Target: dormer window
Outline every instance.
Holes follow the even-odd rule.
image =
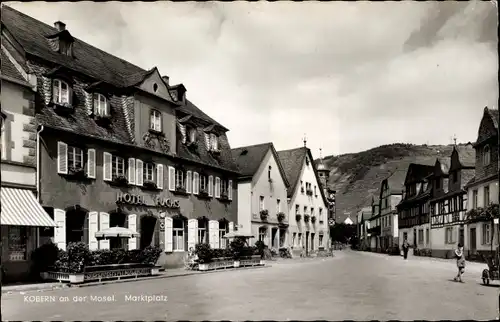
[[[157,111],[159,110],[151,110],[150,119],[150,129],[156,132],[160,132],[162,131],[161,126],[161,112]]]
[[[94,101],[93,99],[94,107],[94,111],[95,115],[100,116],[109,116],[109,111],[108,102],[107,98],[103,95],[98,93],[94,93]]]
[[[196,129],[194,128],[189,128],[188,134],[189,136],[189,142],[191,143],[196,141]]]
[[[70,102],[70,89],[68,84],[64,81],[57,79],[56,78],[53,82],[53,102],[57,104],[69,104]]]
[[[483,149],[483,165],[489,165],[491,161],[491,156],[490,149],[489,145],[486,145]]]
[[[210,135],[210,142],[211,150],[216,151],[220,150],[219,149],[218,138],[216,134],[212,133]]]

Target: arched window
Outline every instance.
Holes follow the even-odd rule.
[[[67,83],[61,80],[57,79],[56,78],[53,82],[53,102],[59,104],[69,103],[70,91],[70,89]]]
[[[103,95],[98,93],[94,93],[94,111],[95,115],[102,116],[108,116],[109,114],[107,98]]]
[[[491,156],[490,149],[489,145],[486,145],[483,149],[483,165],[489,165],[491,160]]]

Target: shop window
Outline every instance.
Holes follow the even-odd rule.
[[[27,233],[27,227],[23,226],[8,226],[9,230],[8,231],[8,239],[9,261],[22,261],[27,259],[27,240],[28,242]]]
[[[185,181],[185,177],[184,172],[182,169],[176,169],[175,171],[176,185],[176,189],[186,189]]]
[[[161,126],[161,112],[160,112],[157,110],[152,109],[151,111],[150,118],[150,129],[157,132],[161,132],[162,131]]]
[[[185,224],[184,220],[180,219],[173,219],[173,250],[176,251],[184,251],[185,249]]]
[[[113,155],[112,156],[112,173],[113,179],[117,177],[125,177],[125,160],[121,157]]]
[[[61,80],[57,79],[56,78],[53,82],[53,102],[57,104],[69,104],[70,90],[69,85],[65,82]]]
[[[224,249],[227,248],[228,244],[228,240],[225,238],[224,237],[229,231],[229,226],[227,221],[220,221],[219,224],[219,242],[220,248]]]
[[[144,182],[155,182],[155,165],[152,163],[144,163],[143,170],[143,178]]]
[[[155,229],[157,220],[156,217],[152,216],[143,216],[141,217],[140,228],[141,229],[140,236],[140,247],[141,249],[145,249],[147,247],[152,245],[153,240],[155,233]]]
[[[208,236],[208,232],[207,234],[208,228],[208,220],[206,219],[198,219],[198,243],[208,244],[209,243]]]
[[[84,161],[84,154],[83,149],[77,147],[69,146],[68,147],[68,164],[69,168],[78,169],[83,169]]]

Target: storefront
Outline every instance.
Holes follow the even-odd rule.
[[[30,278],[31,260],[31,252],[42,242],[39,237],[39,232],[49,227],[54,227],[56,224],[44,210],[36,199],[32,191],[25,189],[2,187],[0,191],[1,197],[1,218],[2,252],[2,277],[3,281],[8,282],[26,280]]]

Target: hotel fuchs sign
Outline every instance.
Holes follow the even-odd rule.
[[[132,205],[160,207],[176,209],[180,207],[178,200],[174,200],[169,198],[162,198],[158,196],[152,197],[143,195],[139,195],[127,193],[118,193],[116,201],[118,203],[122,203]]]

